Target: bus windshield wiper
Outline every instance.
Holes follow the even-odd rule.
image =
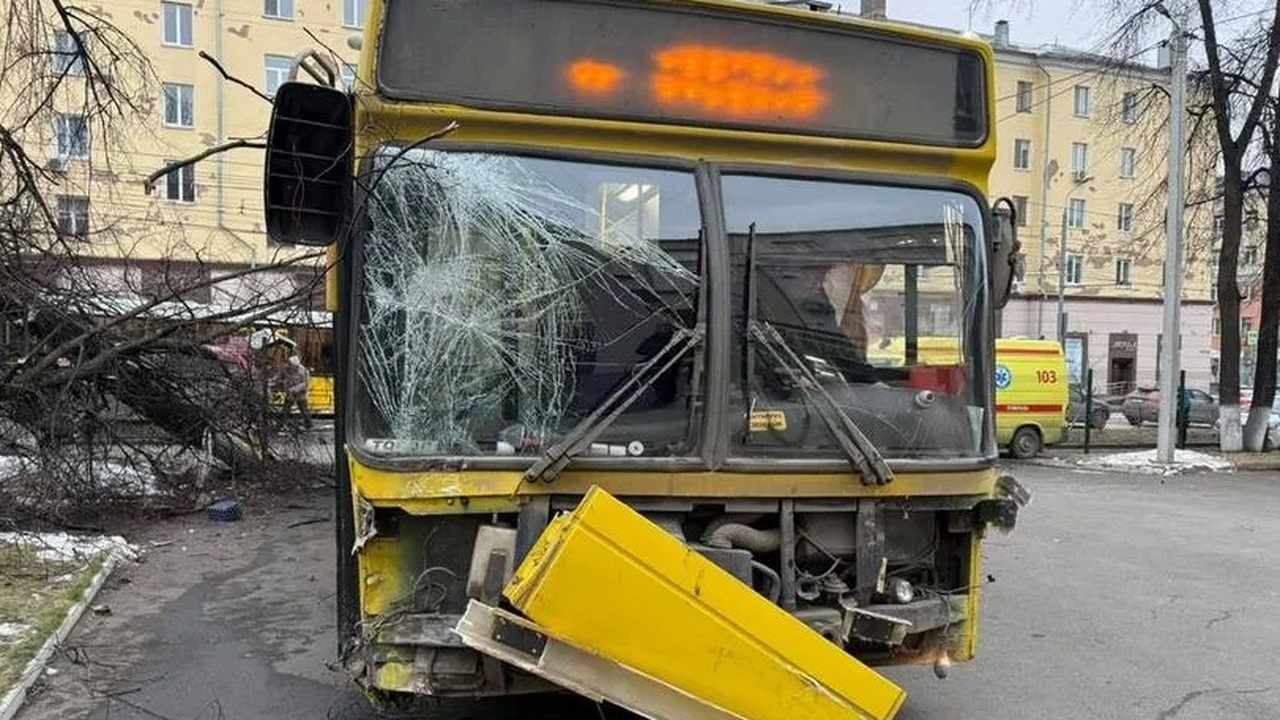
[[[811,369],[795,352],[776,329],[770,323],[756,319],[756,230],[753,222],[748,231],[744,297],[746,305],[744,315],[744,382],[749,394],[754,370],[752,340],[757,340],[815,409],[852,465],[859,471],[863,483],[869,485],[887,485],[894,477],[883,456],[817,379]]]
[[[766,322],[754,320],[749,323],[750,333],[773,358],[778,366],[800,390],[816,410],[850,461],[861,474],[864,484],[885,485],[892,481],[894,476],[883,456],[816,378],[812,371],[786,342],[774,327]]]
[[[564,438],[546,451],[525,473],[525,479],[530,482],[542,481],[551,482],[574,457],[581,454],[590,447],[591,443],[658,379],[702,340],[704,333],[701,327],[679,329],[664,347],[644,364],[624,383],[567,433]]]

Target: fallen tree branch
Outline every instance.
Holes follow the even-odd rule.
[[[204,51],[199,51],[198,56],[212,64],[225,79],[246,89],[253,93],[268,103],[272,103],[272,99],[264,93],[255,88],[246,82],[229,74],[221,64],[215,59]]]
[[[239,139],[209,148],[193,156],[169,164],[154,172],[144,180],[144,191],[149,194],[153,189],[156,181],[174,171],[194,164],[211,156],[234,149],[245,148],[266,149],[266,143]]]

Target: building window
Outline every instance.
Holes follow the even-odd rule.
[[[1117,229],[1122,232],[1132,232],[1133,224],[1133,214],[1134,206],[1130,203],[1121,203],[1118,205],[1117,220]]]
[[[363,29],[368,7],[368,0],[343,0],[343,25],[350,28]]]
[[[1257,264],[1258,260],[1258,247],[1255,245],[1244,246],[1241,258],[1241,264],[1248,266],[1253,266]]]
[[[344,64],[342,70],[342,81],[346,90],[350,92],[354,90],[356,83],[357,69],[355,65],[351,64]]]
[[[89,126],[87,118],[82,115],[57,114],[55,120],[56,156],[64,160],[77,159],[88,159],[90,152],[90,143]]]
[[[1086,204],[1084,199],[1072,198],[1068,207],[1068,224],[1071,228],[1080,229],[1085,227]]]
[[[164,125],[171,127],[189,128],[194,126],[194,90],[193,85],[165,83],[164,88]]]
[[[294,17],[294,0],[264,0],[264,16],[275,19],[292,20]]]
[[[57,213],[58,231],[60,238],[83,241],[88,239],[89,231],[89,198],[81,196],[57,196]]]
[[[1030,112],[1032,107],[1033,87],[1032,83],[1027,81],[1018,81],[1016,87],[1016,108],[1017,112],[1026,113]]]
[[[1121,148],[1120,155],[1120,167],[1119,172],[1121,178],[1133,178],[1136,174],[1136,148]]]
[[[1014,150],[1014,169],[1025,170],[1031,169],[1030,168],[1031,141],[1026,139],[1016,139]]]
[[[1122,97],[1122,118],[1124,123],[1129,124],[1133,124],[1137,122],[1138,116],[1138,93],[1132,92],[1125,92]]]
[[[168,2],[162,2],[162,21],[163,43],[170,46],[187,47],[193,47],[193,10],[192,5]]]
[[[1082,178],[1087,174],[1088,168],[1088,146],[1086,143],[1076,142],[1072,144],[1072,169],[1074,176],[1078,179]]]
[[[1017,218],[1016,219],[1017,225],[1023,227],[1027,226],[1028,200],[1027,196],[1014,195],[1012,199]]]
[[[174,170],[166,175],[166,199],[171,201],[178,202],[190,203],[195,201],[195,177],[194,173],[195,165],[191,164]],[[176,162],[172,160],[165,160],[165,164]]]
[[[1068,285],[1078,286],[1083,284],[1084,256],[1079,254],[1068,254],[1067,257],[1065,273],[1065,284]]]
[[[293,65],[293,59],[289,57],[268,55],[265,59],[265,93],[269,96],[274,96],[280,86],[286,82]]]
[[[1212,334],[1216,337],[1221,335],[1221,319],[1218,317],[1214,317],[1212,323]]]
[[[1115,284],[1119,287],[1131,287],[1131,261],[1128,259],[1117,259],[1115,262]]]
[[[65,31],[56,31],[54,38],[53,65],[55,74],[81,76],[85,74],[85,59],[72,34]]]
[[[1073,106],[1075,115],[1081,117],[1088,117],[1091,113],[1091,92],[1088,86],[1079,85],[1074,87],[1074,101]]]

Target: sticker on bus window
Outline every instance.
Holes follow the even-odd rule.
[[[755,411],[750,414],[749,428],[751,432],[764,432],[770,430],[781,432],[787,431],[787,421],[786,414],[781,411]]]

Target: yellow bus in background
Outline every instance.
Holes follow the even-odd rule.
[[[340,73],[323,52],[306,53],[275,96],[266,163],[266,228],[275,242],[330,247],[329,306],[334,313],[339,638],[342,663],[377,704],[402,705],[423,697],[475,698],[569,689],[655,718],[893,718],[906,694],[874,665],[931,665],[939,675],[977,653],[984,534],[1011,528],[1028,493],[996,465],[993,311],[1007,300],[1017,252],[1013,203],[985,196],[996,151],[992,49],[979,40],[794,6],[714,0],[370,0],[355,93],[339,90]],[[959,348],[945,367],[927,363],[922,341],[946,336]],[[903,336],[901,361],[877,360],[868,338]]]

